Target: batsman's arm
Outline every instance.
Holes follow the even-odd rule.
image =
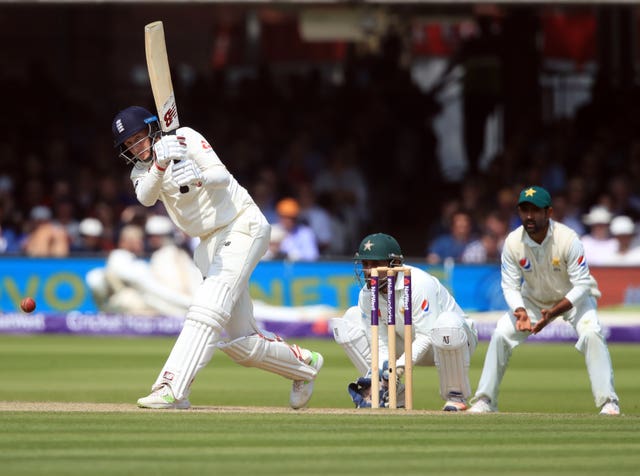
[[[152,165],[148,170],[136,167],[133,168],[130,177],[134,186],[136,197],[142,206],[150,207],[154,205],[159,198],[162,186],[163,178],[165,172],[154,165]]]

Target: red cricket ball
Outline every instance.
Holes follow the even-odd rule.
[[[34,311],[36,307],[36,303],[34,299],[30,297],[26,297],[21,301],[20,306],[21,310],[26,313],[30,313]]]

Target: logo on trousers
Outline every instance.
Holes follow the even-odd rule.
[[[163,379],[169,381],[173,381],[173,380],[175,377],[174,373],[167,371],[166,370],[163,374]]]

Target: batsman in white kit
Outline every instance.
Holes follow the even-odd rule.
[[[201,239],[194,253],[194,260],[204,279],[195,292],[187,312],[182,330],[165,364],[152,387],[151,394],[138,400],[138,407],[159,409],[185,409],[190,407],[189,396],[191,386],[197,374],[211,359],[215,349],[219,348],[240,365],[260,368],[293,380],[289,404],[294,409],[305,407],[312,396],[314,382],[324,362],[321,354],[289,344],[276,335],[261,331],[255,322],[249,290],[250,275],[268,248],[271,227],[249,194],[229,172],[205,138],[195,130],[187,127],[176,128],[175,134],[162,136],[157,116],[142,107],[132,106],[117,113],[112,124],[114,144],[119,150],[119,155],[132,165],[131,177],[138,201],[147,208],[161,201],[174,224],[187,235]]]
[[[354,257],[357,267],[361,267],[357,273],[365,282],[359,293],[358,305],[348,309],[343,318],[332,318],[330,322],[335,341],[341,346],[360,374],[359,380],[349,386],[349,392],[357,408],[371,407],[370,378],[382,378],[380,406],[386,406],[389,397],[384,393],[389,344],[387,329],[388,296],[386,272],[380,272],[378,279],[380,293],[379,306],[379,326],[384,329],[379,334],[379,376],[371,375],[371,308],[370,287],[371,269],[379,267],[408,267],[411,273],[412,333],[412,364],[437,367],[440,383],[440,394],[445,402],[443,411],[463,411],[467,409],[467,399],[472,395],[468,374],[471,358],[477,345],[477,331],[474,323],[465,313],[437,278],[418,268],[404,265],[402,251],[396,239],[385,233],[376,233],[367,236],[362,240]],[[399,270],[395,291],[397,322],[402,323],[404,295],[403,273]],[[398,324],[396,328],[396,348],[404,349],[404,324]],[[404,353],[396,359],[396,375],[399,380],[404,373],[405,359]],[[397,400],[399,408],[403,406],[403,384],[398,384],[397,389]]]
[[[570,228],[551,219],[552,213],[551,198],[547,190],[538,186],[531,186],[522,190],[519,196],[518,211],[522,224],[508,235],[502,253],[502,289],[510,310],[498,320],[486,354],[483,369],[470,412],[475,413],[497,412],[499,387],[514,349],[531,335],[539,332],[557,317],[561,317],[573,327],[578,337],[575,348],[584,355],[595,403],[602,415],[620,415],[620,409],[614,385],[612,365],[607,345],[597,314],[597,299],[601,295],[596,282],[590,273],[582,244],[577,234]]]

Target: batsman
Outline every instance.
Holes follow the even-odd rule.
[[[418,268],[405,265],[400,245],[394,237],[383,233],[376,233],[367,236],[362,240],[354,257],[358,281],[362,284],[358,299],[358,305],[348,309],[343,317],[331,319],[330,323],[335,341],[342,347],[360,375],[357,381],[349,385],[349,393],[357,408],[371,407],[371,378],[381,379],[380,406],[387,406],[389,395],[384,393],[387,387],[389,346],[388,329],[388,276],[383,270],[378,273],[379,303],[378,323],[380,327],[378,343],[379,364],[378,375],[371,375],[371,270],[378,267],[399,268],[408,268],[411,274],[412,340],[411,349],[412,365],[437,366],[440,384],[440,394],[445,402],[443,410],[453,412],[464,411],[468,408],[467,399],[472,395],[468,374],[471,358],[477,345],[477,331],[474,323],[465,313],[438,279],[430,274]],[[396,323],[403,323],[403,306],[405,290],[402,271],[398,271],[398,277],[395,281],[395,295]],[[404,349],[404,324],[398,324],[395,329],[396,349]],[[401,380],[406,365],[404,353],[396,359],[396,378]],[[403,406],[404,386],[400,383],[397,387],[397,402],[399,407]]]
[[[173,135],[161,135],[158,117],[140,106],[131,106],[117,113],[112,124],[114,144],[122,158],[132,165],[131,178],[138,201],[149,208],[160,200],[175,225],[187,235],[200,238],[194,254],[194,261],[204,278],[192,297],[181,332],[149,395],[138,400],[138,407],[161,409],[184,409],[190,406],[188,398],[192,383],[198,373],[211,359],[215,349],[219,348],[240,365],[260,368],[293,380],[289,403],[292,408],[303,408],[312,396],[314,381],[324,361],[321,354],[286,343],[277,336],[263,331],[256,326],[249,290],[249,277],[267,250],[270,239],[270,225],[249,194],[229,172],[209,143],[199,132],[187,127],[179,127]]]

